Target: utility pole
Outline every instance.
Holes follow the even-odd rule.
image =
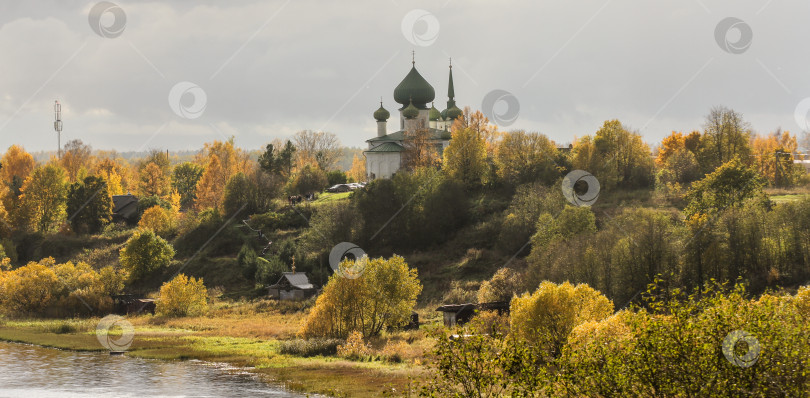
[[[61,134],[62,130],[61,111],[61,105],[57,99],[54,106],[54,113],[55,119],[54,124],[54,128],[58,136],[58,156],[61,160]]]

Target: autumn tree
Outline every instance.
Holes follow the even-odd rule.
[[[33,156],[28,153],[21,147],[13,144],[0,159],[0,182],[3,186],[0,189],[0,198],[8,215],[8,221],[10,225],[16,229],[26,228],[29,222],[21,206],[20,196],[23,183],[34,169],[35,163]]]
[[[758,170],[767,180],[770,185],[783,187],[792,185],[796,183],[803,172],[803,168],[794,164],[794,158],[793,154],[798,151],[798,144],[796,138],[787,131],[782,132],[780,128],[774,132],[764,136],[760,135],[756,135],[753,139],[751,144],[756,166]]]
[[[182,208],[188,208],[192,206],[196,197],[196,187],[204,172],[204,168],[192,162],[185,162],[176,166],[173,171],[171,186],[180,196],[180,204]]]
[[[68,141],[64,146],[60,163],[66,172],[69,182],[76,182],[82,175],[86,176],[93,167],[92,160],[92,148],[78,139]]]
[[[197,185],[195,194],[197,198],[196,205],[198,209],[214,208],[221,209],[224,190],[228,180],[233,175],[239,172],[246,172],[248,168],[248,159],[246,154],[241,150],[235,147],[233,137],[225,141],[215,141],[211,143],[206,143],[204,148],[198,157],[198,163],[207,165],[204,172]]]
[[[487,117],[480,111],[472,112],[469,107],[465,107],[462,116],[455,120],[451,129],[465,128],[469,128],[474,131],[484,140],[488,158],[493,158],[495,154],[497,143],[503,134],[497,131],[497,126],[491,124]]]
[[[221,200],[224,192],[225,182],[222,182],[220,177],[223,175],[223,169],[218,156],[212,153],[209,162],[195,188],[195,196],[196,198],[195,205],[198,210],[211,209],[219,209],[221,206]]]
[[[430,130],[425,128],[418,128],[413,131],[405,131],[403,142],[404,150],[402,153],[402,166],[407,170],[413,170],[423,167],[436,167],[439,163],[437,145],[432,139]]]
[[[22,187],[20,199],[22,211],[27,215],[30,227],[39,232],[47,232],[56,229],[65,218],[66,214],[67,184],[66,174],[63,168],[55,164],[49,164],[35,169],[26,179]]]
[[[160,236],[164,236],[172,232],[174,225],[174,216],[171,210],[164,209],[162,206],[156,205],[145,210],[139,221],[138,225],[140,228],[152,230]]]
[[[112,215],[112,203],[108,191],[108,185],[102,177],[93,176],[85,177],[83,181],[76,182],[70,185],[67,195],[67,212],[69,215],[69,221],[74,232],[79,233],[96,233],[102,229],[102,227],[110,222]]]
[[[319,131],[317,132],[310,130],[302,130],[295,134],[293,138],[297,156],[306,162],[313,161],[317,164],[319,168],[325,171],[334,168],[342,153],[337,136],[332,133]]]
[[[589,286],[584,284],[573,285],[567,282],[559,285],[546,281],[541,284],[535,292],[513,298],[510,307],[510,323],[513,336],[517,338],[532,344],[549,358],[553,358],[560,355],[571,331],[577,326],[586,322],[603,320],[611,315],[614,309],[612,302],[600,293]]]
[[[508,182],[515,185],[537,181],[541,181],[546,184],[552,184],[560,175],[555,159],[558,155],[555,143],[542,134],[538,133],[527,133],[523,131],[514,131],[505,134],[496,147],[495,162],[497,169],[498,176]]]
[[[471,128],[456,128],[454,127],[449,145],[445,149],[443,153],[443,168],[449,176],[469,186],[479,185],[487,172],[487,156],[486,143],[479,133]]]
[[[673,131],[671,134],[663,139],[656,158],[656,163],[659,167],[663,167],[670,156],[679,150],[685,147],[685,138],[683,134],[679,132]]]
[[[169,193],[170,183],[169,176],[157,164],[150,162],[140,171],[140,191],[142,196],[154,196],[162,198],[166,197]]]
[[[299,333],[306,337],[346,337],[351,331],[360,331],[365,338],[377,335],[387,326],[395,327],[407,323],[422,287],[417,276],[417,269],[409,268],[403,257],[395,256],[388,259],[381,258],[371,259],[364,257],[354,262],[348,259],[341,263],[341,267],[361,267],[362,271],[358,277],[354,279],[344,277],[337,273],[332,274]]]
[[[598,178],[601,186],[607,188],[618,186],[628,188],[650,186],[653,181],[653,167],[650,149],[638,133],[632,132],[626,128],[617,120],[610,120],[605,122],[593,137],[585,136],[574,147],[573,167],[589,172]]]
[[[351,167],[347,174],[351,181],[356,182],[363,182],[367,180],[366,162],[355,154],[353,158]]]
[[[239,172],[230,178],[225,188],[225,192],[223,200],[223,205],[224,209],[227,214],[232,214],[244,207],[244,214],[254,214],[263,213],[269,210],[272,199],[278,195],[280,187],[280,177],[275,175],[268,175],[258,170],[254,170],[247,174]]]
[[[697,155],[703,172],[707,174],[736,157],[746,164],[750,164],[751,149],[750,145],[751,129],[750,124],[743,119],[742,114],[727,108],[720,106],[712,108],[704,123],[705,131],[702,137]]]
[[[208,307],[207,298],[207,290],[204,285],[202,278],[197,279],[193,277],[188,277],[183,274],[179,274],[170,281],[163,284],[160,289],[160,298],[157,302],[156,311],[156,315],[171,317],[188,316],[201,315],[205,313]]]

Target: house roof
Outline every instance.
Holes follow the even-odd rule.
[[[385,142],[372,149],[365,151],[366,152],[401,152],[405,150],[401,145],[391,142]]]
[[[405,137],[405,130],[401,130],[381,137],[375,137],[365,141],[367,142],[390,141],[403,141]],[[430,128],[429,130],[432,140],[447,140],[451,139],[451,132],[440,129]]]
[[[510,302],[505,301],[501,301],[497,302],[490,302],[474,304],[473,303],[459,304],[451,304],[443,305],[437,308],[436,311],[447,312],[459,312],[463,310],[472,308],[482,310],[500,310],[509,309]]]
[[[127,217],[133,214],[137,211],[137,207],[138,199],[133,195],[127,194],[129,195],[115,195],[112,197],[113,203],[113,213],[115,214],[122,215]]]
[[[292,286],[302,290],[309,289],[313,289],[314,287],[309,281],[305,273],[301,272],[284,272],[282,276],[276,284],[270,286],[270,288],[277,288],[285,279]]]

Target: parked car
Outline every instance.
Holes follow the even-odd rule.
[[[333,186],[326,189],[327,192],[335,193],[342,192],[348,192],[352,190],[352,188],[347,184],[338,184]]]

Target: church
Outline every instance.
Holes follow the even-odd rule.
[[[410,71],[394,90],[394,101],[401,105],[398,126],[394,128],[395,131],[389,133],[387,124],[390,114],[383,106],[382,100],[379,108],[372,114],[377,124],[377,136],[366,141],[369,147],[364,153],[366,160],[366,170],[369,180],[380,178],[389,178],[401,168],[406,134],[412,133],[418,129],[428,128],[431,141],[435,144],[439,157],[448,145],[451,137],[450,129],[455,119],[463,115],[463,111],[456,106],[454,98],[454,89],[452,73],[452,63],[450,63],[447,108],[440,113],[433,104],[435,97],[435,90],[421,75],[415,67],[415,61],[412,61],[412,67]],[[426,107],[429,102],[431,107]]]

